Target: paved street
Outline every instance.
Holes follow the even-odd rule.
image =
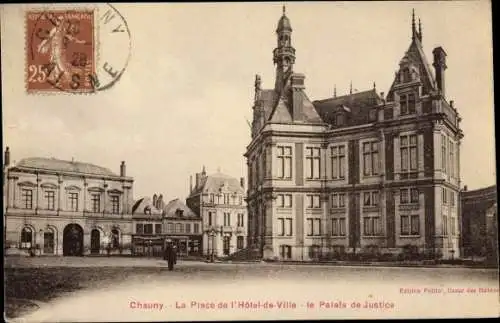
[[[479,312],[476,304],[481,304],[481,312],[488,311],[494,316],[498,314],[498,271],[489,269],[445,268],[403,268],[350,266],[289,265],[257,263],[249,264],[214,264],[190,261],[180,261],[173,272],[169,272],[164,261],[157,259],[136,258],[46,257],[27,258],[23,257],[8,257],[5,264],[7,300],[12,303],[20,299],[38,301],[39,309],[23,317],[23,321],[79,321],[107,321],[123,319],[138,321],[152,320],[257,319],[288,318],[382,317],[386,316],[399,317],[446,315],[456,316],[457,311],[469,316]],[[349,308],[356,300],[363,304],[378,304],[376,310],[368,308],[364,310]],[[279,309],[266,307],[274,303]],[[308,308],[308,301],[317,307]],[[326,306],[341,306],[335,310]],[[348,308],[341,308],[343,302]],[[20,315],[14,312],[11,316]]]

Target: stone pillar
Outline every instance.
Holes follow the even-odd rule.
[[[37,174],[36,185],[36,191],[35,210],[35,214],[36,214],[40,213],[38,212],[42,205],[42,199],[43,197],[41,187],[41,183],[42,179],[39,176],[39,174]]]
[[[396,180],[400,180],[401,166],[401,159],[400,140],[399,133],[395,133],[394,140],[393,139],[394,147],[394,179]]]
[[[88,196],[87,192],[88,184],[85,177],[83,177],[84,186],[83,191],[83,210],[82,208],[83,213],[88,212],[88,205],[87,196]]]
[[[103,195],[103,214],[106,214],[108,212],[108,208],[107,203],[108,198],[107,189],[108,185],[104,180],[103,188],[104,186]]]
[[[331,225],[331,218],[329,210],[329,205],[330,195],[325,192],[321,194],[321,204],[323,212],[322,215],[321,241],[322,253],[329,252],[330,243],[329,236],[330,238],[332,230]]]
[[[63,189],[62,185],[63,181],[61,177],[59,177],[58,182],[58,205],[57,212],[59,216],[60,212],[64,209],[62,208],[63,204],[62,199],[63,198],[62,194],[63,195],[62,191]],[[62,242],[62,239],[61,240]]]
[[[385,163],[386,157],[385,155],[386,151],[386,140],[384,131],[381,129],[379,133],[379,139],[380,143],[379,148],[379,163],[378,167],[380,175],[382,182],[385,182],[386,176],[385,172],[386,170],[386,161]]]
[[[425,176],[424,159],[424,138],[423,131],[419,131],[417,134],[417,161],[418,177],[421,178]]]
[[[264,194],[263,199],[263,203],[265,206],[263,214],[263,223],[262,223],[264,231],[264,247],[263,254],[264,258],[268,259],[272,259],[274,257],[273,242],[273,205],[272,205],[274,198],[273,194],[269,192]]]

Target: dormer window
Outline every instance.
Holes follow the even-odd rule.
[[[376,121],[377,119],[377,110],[375,109],[371,109],[369,112],[369,117],[370,121]]]
[[[409,68],[404,68],[402,72],[402,82],[405,83],[410,82],[411,80],[411,74]]]
[[[182,217],[184,212],[184,210],[180,209],[176,209],[176,212],[175,213],[177,217]]]
[[[335,116],[335,125],[338,126],[343,126],[345,123],[345,119],[344,114],[340,113]]]
[[[409,94],[400,95],[400,114],[403,115],[412,114],[416,113],[415,94],[411,93]]]

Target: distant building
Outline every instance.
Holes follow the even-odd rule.
[[[200,216],[194,212],[179,199],[173,199],[163,208],[164,216],[162,222],[162,229],[166,238],[170,239],[177,247],[178,256],[200,256],[202,252],[202,220]]]
[[[162,195],[154,194],[153,198],[145,197],[138,200],[135,204],[133,210],[134,229],[133,239],[133,254],[140,256],[162,256],[166,239],[170,239],[177,247],[178,256],[196,256],[201,254],[202,238],[202,223],[201,218],[178,199],[171,200],[168,204],[164,203]]]
[[[203,171],[196,174],[196,180],[194,188],[191,184],[190,196],[186,199],[186,203],[196,214],[200,215],[203,223],[203,255],[227,256],[246,247],[247,227],[247,213],[246,206],[244,202],[244,178],[237,179],[219,172],[211,175],[207,175],[204,166]]]
[[[7,146],[4,158],[4,227],[7,247],[25,249],[36,248],[38,253],[48,255],[70,255],[74,256],[104,253],[109,245],[112,252],[130,253],[132,228],[133,178],[126,176],[125,162],[121,162],[119,175],[104,167],[82,162],[36,157],[23,159],[14,165],[10,165],[10,152]]]
[[[464,257],[486,257],[495,262],[498,258],[498,224],[497,201],[497,187],[495,185],[484,188],[468,191],[466,187],[461,193],[462,232],[461,244],[463,249]]]
[[[164,237],[162,228],[163,214],[163,210],[157,208],[157,201],[156,194],[152,200],[150,197],[144,197],[136,201],[133,207],[132,212],[133,224],[134,230],[132,238],[132,242],[133,246],[132,251],[133,255],[142,256],[162,256]]]
[[[359,92],[351,90],[347,95],[337,96],[336,89],[331,97],[314,101],[310,100],[305,89],[305,76],[294,71],[296,51],[292,44],[292,29],[290,20],[283,11],[276,30],[276,47],[273,51],[273,60],[276,67],[274,87],[263,89],[260,76],[256,76],[253,108],[252,137],[245,154],[248,166],[248,183],[249,246],[259,250],[265,259],[315,260],[325,255],[365,252],[397,253],[410,250],[446,258],[459,257],[459,229],[458,194],[460,187],[460,145],[463,134],[460,128],[460,116],[452,101],[447,100],[445,86],[446,54],[441,46],[433,50],[433,70],[424,53],[421,28],[416,26],[413,14],[410,43],[398,65],[396,73],[390,72],[393,81],[387,95],[377,93],[376,87]]]

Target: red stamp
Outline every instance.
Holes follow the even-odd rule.
[[[96,56],[94,24],[94,10],[62,10],[30,11],[26,12],[26,73],[25,78],[27,91],[31,93],[56,92],[63,92],[82,93],[94,91],[93,79],[96,74]]]

